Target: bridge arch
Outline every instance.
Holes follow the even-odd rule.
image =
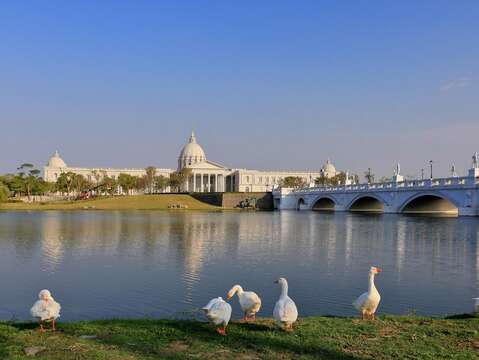
[[[456,200],[439,192],[421,192],[410,197],[403,202],[399,209],[400,213],[421,215],[422,214],[433,214],[442,215],[457,216],[460,205]]]
[[[346,208],[349,211],[353,212],[376,213],[384,213],[384,206],[387,205],[386,201],[379,196],[374,194],[359,194],[350,202]]]
[[[301,210],[301,207],[305,205],[306,203],[305,199],[302,197],[301,196],[298,200],[296,207],[296,210]]]
[[[335,211],[335,209],[337,202],[335,198],[331,196],[325,195],[321,195],[313,200],[311,210],[316,211]]]

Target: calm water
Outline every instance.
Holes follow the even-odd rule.
[[[366,289],[369,265],[378,265],[385,271],[377,277],[377,286],[383,297],[379,312],[386,313],[450,314],[468,312],[472,309],[472,297],[479,296],[479,218],[430,218],[393,215],[369,216],[343,213],[331,214],[306,212],[238,213],[97,212],[0,212],[0,262],[1,284],[0,319],[29,319],[28,312],[40,289],[49,287],[63,306],[62,320],[126,317],[181,317],[193,314],[212,297],[223,296],[232,285],[239,283],[258,292],[263,298],[262,316],[269,316],[280,291],[272,281],[279,276],[286,276],[290,283],[290,294],[296,301],[302,316],[318,314],[351,315],[355,313],[350,304],[353,299]],[[235,315],[240,316],[236,298],[234,302]]]

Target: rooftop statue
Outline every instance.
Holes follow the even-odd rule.
[[[394,171],[394,175],[400,175],[400,165],[398,162]]]

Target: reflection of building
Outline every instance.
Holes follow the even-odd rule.
[[[198,192],[257,192],[270,191],[283,179],[287,177],[299,177],[309,184],[321,176],[332,177],[336,175],[336,170],[329,160],[320,171],[265,171],[229,168],[207,159],[203,148],[197,143],[196,136],[192,133],[188,142],[183,148],[178,159],[178,171],[187,168],[191,170],[191,175],[183,187],[183,191]],[[57,151],[44,168],[44,180],[55,183],[61,173],[70,172],[83,175],[88,181],[97,182],[105,176],[116,178],[122,173],[140,177],[146,174],[145,168],[127,169],[68,167]],[[156,175],[168,177],[175,170],[169,169],[157,169]]]

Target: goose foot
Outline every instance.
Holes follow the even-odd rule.
[[[225,336],[226,336],[226,327],[222,327],[224,328],[217,328],[216,330],[220,335]]]

